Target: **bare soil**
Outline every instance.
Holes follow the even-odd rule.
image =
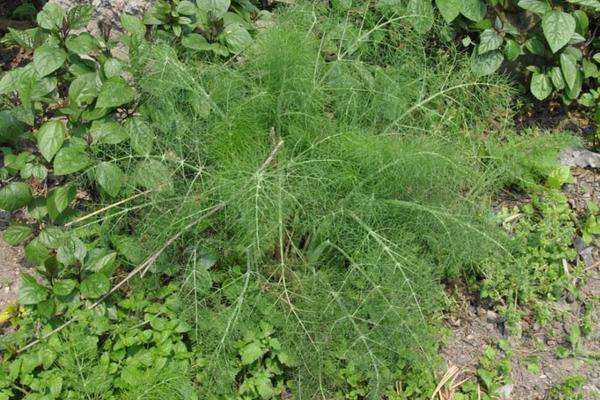
[[[581,295],[579,299],[565,298],[549,306],[553,314],[558,316],[556,320],[548,326],[541,327],[530,318],[525,318],[522,324],[522,335],[508,337],[503,320],[494,311],[478,303],[476,299],[465,299],[460,309],[448,319],[448,326],[452,333],[451,338],[441,351],[441,355],[446,361],[448,367],[457,366],[461,371],[455,382],[473,378],[478,363],[487,345],[492,345],[500,339],[507,339],[511,345],[513,352],[512,360],[511,383],[501,388],[500,399],[538,400],[545,399],[550,388],[563,382],[567,376],[582,375],[588,379],[584,391],[585,399],[600,398],[600,244],[598,240],[593,246],[585,246],[581,238],[575,237],[574,244],[589,274],[588,278],[581,288]],[[566,187],[565,192],[574,211],[579,215],[584,215],[587,209],[586,202],[593,201],[600,205],[600,169],[572,167],[572,173],[577,182]],[[585,306],[596,305],[592,314],[592,332],[584,339],[583,352],[590,356],[583,356],[558,358],[559,347],[571,348],[567,338],[572,326],[580,325],[585,311]],[[532,358],[539,367],[539,371],[531,368]]]

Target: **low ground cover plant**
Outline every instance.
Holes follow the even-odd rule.
[[[472,61],[455,49],[430,55],[426,38],[409,23],[411,14],[388,15],[379,8],[360,14],[349,13],[344,5],[303,5],[279,12],[271,28],[256,32],[239,20],[246,3],[160,2],[142,19],[123,15],[124,35],[119,39],[72,32],[86,24],[91,10],[86,6],[65,10],[48,4],[37,18],[39,27],[23,32],[11,31],[2,42],[33,50],[32,62],[1,75],[3,164],[0,208],[14,213],[4,236],[9,243],[23,246],[36,275],[23,275],[19,303],[7,316],[17,330],[0,341],[4,356],[0,372],[0,395],[7,399],[78,398],[269,399],[291,396],[310,398],[429,398],[436,387],[435,367],[446,297],[442,282],[464,279],[497,304],[524,304],[537,299],[560,295],[567,287],[556,268],[557,260],[570,256],[565,238],[574,232],[557,189],[565,181],[555,163],[557,153],[572,140],[562,134],[522,138],[511,130],[510,88],[501,77],[481,77],[471,70]],[[538,196],[516,228],[508,229],[490,212],[493,195],[511,185]],[[128,46],[129,60],[115,58],[110,51],[118,43]],[[232,25],[245,30],[243,44],[227,36]]]

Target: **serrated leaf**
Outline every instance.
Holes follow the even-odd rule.
[[[479,76],[484,76],[489,75],[493,73],[499,69],[502,64],[504,57],[500,51],[494,50],[481,55],[475,55],[473,58],[472,69],[475,74]]]
[[[66,134],[65,124],[59,120],[53,120],[45,123],[41,126],[36,135],[37,142],[39,151],[46,160],[50,162],[54,156],[60,149],[63,145]]]
[[[107,80],[101,87],[96,104],[96,108],[113,108],[121,106],[130,102],[135,99],[135,90],[131,87],[128,84],[122,77],[114,77]]]
[[[574,88],[578,70],[577,62],[572,56],[564,52],[560,54],[560,63],[563,76],[568,88]]]
[[[33,64],[37,73],[41,77],[47,76],[61,67],[62,67],[67,57],[67,53],[59,47],[46,44],[39,47],[34,51],[33,60]]]
[[[449,23],[453,21],[460,14],[462,7],[461,0],[435,0],[436,5],[440,13],[446,22]]]
[[[533,95],[539,100],[543,100],[549,96],[552,92],[552,84],[550,79],[547,75],[543,73],[538,73],[533,73],[530,85],[530,90]]]
[[[110,280],[105,274],[101,273],[94,273],[83,280],[80,285],[80,291],[83,296],[90,299],[96,299],[106,294],[110,289]]]
[[[552,52],[555,53],[567,44],[575,32],[576,24],[574,17],[567,13],[555,10],[548,13],[543,17],[541,25],[542,26],[542,30]]]
[[[54,174],[59,176],[71,174],[80,171],[90,165],[91,161],[87,154],[84,146],[75,145],[67,147],[63,147],[57,154],[54,159]]]
[[[538,0],[521,0],[517,3],[519,7],[537,14],[543,15],[551,10],[550,6],[547,2]]]
[[[28,239],[32,235],[33,229],[27,225],[21,224],[11,224],[4,233],[4,239],[8,244],[12,246],[16,246],[22,243]]]
[[[490,51],[497,50],[501,46],[503,42],[503,38],[493,29],[486,29],[481,33],[480,38],[480,42],[478,48],[478,54],[482,54],[486,53]]]
[[[483,1],[479,0],[462,0],[461,14],[470,20],[476,22],[480,21],[485,18],[487,11],[487,6]]]
[[[26,183],[20,182],[13,182],[0,189],[0,209],[11,212],[16,210],[28,204],[32,199],[30,187]]]
[[[409,18],[409,22],[414,29],[419,33],[425,33],[429,31],[433,25],[433,9],[432,5],[431,0],[409,0],[406,11],[412,17]]]
[[[241,348],[240,353],[242,365],[248,365],[259,359],[263,354],[265,354],[267,349],[263,347],[260,343],[261,342],[253,341]]]
[[[59,262],[67,266],[73,265],[78,261],[83,264],[84,259],[87,253],[87,250],[84,243],[77,237],[73,237],[57,249],[57,258]]]
[[[95,175],[96,173],[96,180],[101,188],[112,197],[116,197],[119,193],[121,189],[123,181],[123,173],[119,167],[113,163],[107,162],[102,162],[96,166]]]
[[[48,289],[39,284],[32,276],[26,273],[21,273],[21,282],[18,297],[18,302],[23,305],[34,305],[39,303],[46,299],[48,293]]]
[[[49,250],[45,247],[39,238],[35,238],[25,246],[25,255],[27,260],[31,263],[35,265],[41,265],[44,261],[50,254]]]

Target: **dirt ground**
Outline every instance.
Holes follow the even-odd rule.
[[[585,264],[589,277],[581,288],[581,295],[579,299],[565,298],[549,306],[553,313],[559,316],[550,326],[542,327],[530,320],[523,321],[521,337],[507,337],[502,319],[494,312],[477,304],[476,300],[465,300],[460,310],[448,320],[448,325],[452,332],[451,339],[441,350],[441,354],[446,361],[448,367],[455,366],[461,370],[456,382],[472,377],[485,348],[503,338],[508,340],[513,351],[510,383],[500,389],[500,398],[519,400],[539,400],[547,398],[547,393],[550,388],[563,382],[565,378],[574,375],[586,376],[587,382],[584,391],[585,399],[600,398],[600,293],[600,240],[591,246],[585,246],[580,238],[575,237],[573,246],[579,251],[580,261]],[[572,175],[576,178],[577,182],[564,188],[571,206],[580,215],[586,208],[586,201],[593,201],[600,205],[600,169],[588,167],[572,167]],[[587,357],[582,356],[561,358],[557,356],[559,347],[569,348],[568,338],[571,327],[576,324],[580,324],[586,307],[592,303],[596,305],[591,317],[592,332],[584,340],[582,353],[591,355]],[[540,371],[531,368],[532,357],[536,360]]]
[[[3,239],[1,232],[0,235],[0,311],[4,309],[8,304],[13,303],[17,300],[18,291],[20,279],[21,264],[23,257],[23,252],[22,248],[9,246]]]

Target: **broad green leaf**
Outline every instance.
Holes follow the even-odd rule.
[[[109,252],[107,249],[101,248],[91,249],[85,261],[85,270],[93,272],[102,272],[106,274],[107,272],[111,272],[116,260],[117,253],[113,252]]]
[[[57,249],[57,258],[59,262],[67,266],[74,265],[78,260],[82,265],[84,260],[87,253],[87,250],[84,243],[80,239],[76,237],[72,237],[64,244]]]
[[[546,1],[536,0],[521,0],[517,3],[519,7],[524,9],[538,14],[543,15],[551,10],[550,5]]]
[[[171,186],[171,182],[169,170],[164,164],[157,160],[144,160],[137,163],[135,174],[135,182],[141,187],[148,189],[165,189]]]
[[[497,50],[501,46],[503,42],[503,38],[493,29],[486,29],[481,33],[480,38],[480,42],[478,48],[478,54],[480,55],[486,53],[490,51]]]
[[[533,95],[539,100],[543,100],[549,96],[552,92],[552,83],[550,79],[546,74],[534,72],[536,73],[533,73],[530,85],[530,90]]]
[[[118,122],[110,120],[97,120],[92,123],[89,132],[92,138],[94,144],[100,143],[103,144],[117,144],[129,138],[128,130]]]
[[[252,38],[248,31],[243,27],[239,24],[231,24],[224,29],[223,36],[228,48],[233,52],[236,53],[240,52],[252,43]]]
[[[560,189],[564,185],[568,183],[573,183],[574,179],[572,175],[568,166],[560,166],[551,171],[551,173],[549,174],[546,182],[549,187],[555,189]]]
[[[48,213],[46,205],[46,199],[42,198],[34,198],[28,205],[27,209],[30,217],[31,217],[37,220],[40,220],[45,217]]]
[[[54,165],[54,174],[59,176],[71,174],[79,171],[87,167],[92,162],[87,154],[84,146],[75,146],[63,147],[55,157],[53,167]]]
[[[113,163],[107,162],[102,162],[96,166],[96,179],[100,187],[110,195],[110,196],[115,197],[119,194],[123,182],[123,173],[119,167]]]
[[[37,304],[46,299],[48,293],[48,289],[38,283],[35,278],[30,275],[26,273],[21,273],[21,282],[18,297],[18,302],[22,305],[33,305]]]
[[[93,72],[89,73],[83,74],[74,79],[69,88],[69,100],[75,103],[79,107],[90,104],[97,98],[102,83],[97,74],[98,73]]]
[[[409,22],[414,29],[419,33],[425,33],[429,31],[433,25],[433,9],[432,5],[431,0],[409,0],[406,11],[412,17],[409,18]]]
[[[568,0],[569,3],[576,4],[580,6],[590,8],[594,10],[595,11],[600,11],[600,1],[596,0]]]
[[[54,156],[60,149],[63,145],[66,134],[65,124],[59,120],[52,120],[47,122],[41,126],[36,135],[37,142],[39,151],[46,160],[50,162]]]
[[[197,6],[202,10],[208,13],[211,13],[214,18],[222,18],[228,10],[230,6],[231,2],[230,0],[196,0]]]
[[[472,69],[475,74],[479,76],[484,76],[489,75],[493,73],[499,69],[502,64],[504,57],[500,51],[494,50],[481,55],[475,55],[473,58]]]
[[[35,265],[43,265],[44,261],[50,254],[49,250],[45,247],[39,238],[35,238],[29,242],[25,248],[25,255],[27,260],[31,263]]]
[[[9,33],[5,35],[2,41],[9,41],[23,48],[31,50],[35,48],[40,46],[46,38],[45,34],[39,27],[23,30],[18,30],[9,28]]]
[[[507,39],[505,46],[504,54],[505,54],[507,60],[509,61],[513,61],[517,59],[521,54],[523,54],[521,47],[518,42],[512,39]]]
[[[468,19],[475,22],[481,21],[486,16],[487,10],[486,4],[480,0],[462,0],[462,4],[461,13],[464,16]]]
[[[181,42],[184,47],[194,50],[203,51],[208,50],[208,43],[206,39],[202,35],[195,33],[191,33],[183,37]]]
[[[573,88],[575,84],[578,68],[577,62],[572,56],[564,52],[560,54],[560,63],[563,76],[568,88]]]
[[[91,299],[95,299],[100,297],[106,294],[110,289],[110,280],[105,274],[101,273],[94,273],[86,278],[81,282],[80,287],[81,294],[87,298]]]
[[[536,55],[543,56],[547,53],[547,50],[544,42],[541,38],[536,35],[537,36],[533,36],[526,40],[525,44],[525,48],[531,53]]]
[[[583,84],[583,74],[581,71],[577,71],[574,84],[572,87],[567,87],[565,94],[568,98],[573,100],[578,98],[581,92]]]
[[[176,9],[177,12],[182,15],[194,16],[197,12],[197,8],[195,4],[190,1],[187,0],[183,0],[178,3]]]
[[[440,13],[446,22],[449,23],[453,21],[460,14],[462,7],[461,0],[435,0],[436,5]]]
[[[30,187],[26,183],[20,182],[13,182],[0,189],[0,209],[11,212],[16,210],[28,204],[32,199]]]
[[[579,34],[583,35],[587,35],[589,26],[589,19],[586,13],[582,10],[577,10],[575,11],[574,11],[572,15],[573,15],[576,21],[576,30]]]
[[[63,25],[63,23],[66,17],[66,13],[63,8],[55,4],[51,3],[47,3],[41,11],[37,15],[36,19],[39,26],[45,29],[55,31],[59,30]]]
[[[265,400],[272,399],[277,395],[277,390],[273,386],[269,372],[263,370],[253,375],[254,380],[254,384],[259,395],[261,399]]]
[[[563,90],[565,87],[565,83],[561,69],[558,67],[554,67],[550,69],[549,74],[551,80],[554,87],[558,90]]]
[[[139,117],[128,118],[126,122],[126,127],[129,133],[131,148],[139,155],[147,155],[151,153],[155,139],[152,130],[144,120]]]
[[[66,41],[65,44],[68,50],[73,53],[79,55],[87,55],[92,53],[98,50],[98,43],[97,39],[87,32],[84,32],[80,34],[73,36],[69,36]]]
[[[39,234],[37,238],[47,248],[55,250],[65,243],[68,238],[68,234],[64,230],[57,226],[47,225]]]
[[[593,63],[587,59],[583,59],[582,63],[584,75],[584,78],[597,78],[598,76],[598,67]]]
[[[555,53],[567,44],[575,32],[576,24],[574,17],[567,13],[555,10],[543,16],[542,23],[542,30],[552,52]]]
[[[31,227],[23,224],[11,224],[4,233],[4,239],[9,245],[13,246],[17,246],[25,241],[31,236],[33,231]]]
[[[116,77],[121,75],[123,70],[123,66],[122,62],[115,58],[109,58],[104,62],[103,66],[103,70],[106,77],[110,79],[111,78]]]
[[[57,46],[56,46],[46,44],[39,47],[34,51],[33,60],[33,64],[40,77],[47,76],[61,67],[62,67],[67,57],[67,53]]]
[[[66,210],[70,203],[74,201],[76,197],[76,189],[74,185],[70,184],[66,184],[53,190],[50,194],[47,199],[47,208],[50,215],[52,219],[57,219],[64,210]]]
[[[94,11],[94,7],[90,4],[82,4],[73,7],[68,11],[67,16],[67,22],[70,29],[81,29],[86,27],[90,21]]]
[[[77,284],[75,280],[69,279],[63,279],[61,280],[57,280],[53,282],[53,293],[58,296],[67,296],[73,291]]]
[[[142,37],[146,34],[146,28],[142,20],[134,16],[126,14],[122,14],[121,17],[121,24],[124,30],[129,33],[135,36]]]
[[[11,112],[7,111],[0,111],[0,143],[9,143],[18,138],[21,134],[25,132],[25,125],[18,120]]]
[[[131,102],[135,97],[135,90],[131,87],[128,84],[122,77],[114,77],[109,79],[102,85],[96,104],[96,108],[114,108]]]

